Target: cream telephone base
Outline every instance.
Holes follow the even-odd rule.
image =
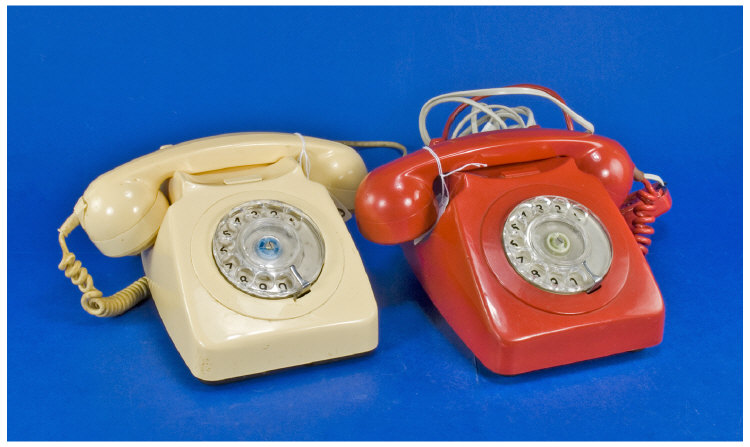
[[[76,205],[74,218],[60,229],[64,256],[60,266],[84,293],[81,302],[95,314],[110,305],[128,307],[145,295],[144,279],[111,298],[101,298],[90,277],[64,245],[64,237],[73,229],[76,218],[99,249],[109,257],[141,253],[147,284],[168,333],[192,373],[203,381],[221,381],[292,366],[324,361],[371,351],[376,347],[378,335],[376,302],[360,258],[341,216],[353,207],[354,195],[367,169],[354,149],[335,142],[286,134],[239,133],[199,139],[164,148],[112,170],[94,181]],[[161,190],[168,187],[168,203]]]

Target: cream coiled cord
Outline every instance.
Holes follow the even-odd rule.
[[[62,252],[62,259],[58,266],[59,269],[64,271],[65,276],[71,279],[71,282],[77,286],[83,294],[81,298],[81,304],[84,310],[93,316],[104,317],[117,316],[127,311],[148,296],[149,290],[146,276],[142,277],[120,291],[109,297],[103,297],[103,293],[94,286],[93,279],[82,265],[81,261],[76,259],[74,254],[68,250],[65,239],[80,223],[76,215],[72,213],[58,230],[59,234],[59,241]]]

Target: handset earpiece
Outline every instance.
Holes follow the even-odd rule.
[[[354,209],[356,191],[367,174],[367,170],[364,162],[356,150],[349,146],[336,142],[305,137],[306,148],[310,153],[310,169],[309,176],[310,180],[323,184],[334,197],[349,210]]]
[[[389,164],[377,168],[365,177],[356,195],[356,206],[357,224],[363,236],[372,241],[382,244],[396,244],[415,239],[429,229],[435,221],[437,214],[432,183],[438,172],[430,155],[418,151]],[[432,161],[433,176],[426,173],[430,168],[428,164]],[[403,172],[402,168],[409,170]]]
[[[137,254],[152,244],[169,205],[166,198],[155,184],[136,178],[126,180],[116,184],[104,181],[92,183],[75,205],[74,211],[81,225],[97,248],[104,254],[111,257],[117,257]]]

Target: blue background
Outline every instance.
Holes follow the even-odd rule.
[[[462,440],[740,440],[742,436],[742,160],[742,8],[437,7],[279,8],[10,8],[8,12],[8,297],[7,307],[8,433],[9,440]],[[221,133],[260,130],[294,132],[331,139],[392,139],[418,149],[417,114],[424,101],[443,92],[529,82],[556,89],[576,111],[595,124],[597,133],[620,141],[640,168],[660,174],[669,182],[675,207],[658,221],[649,261],[667,304],[664,343],[652,349],[511,377],[495,376],[479,365],[439,316],[409,269],[399,248],[378,246],[363,239],[352,220],[348,223],[372,282],[380,310],[380,345],[372,355],[309,367],[301,367],[221,386],[204,385],[192,377],[174,348],[150,300],[118,319],[96,319],[79,308],[79,293],[56,268],[60,255],[55,232],[89,182],[101,173],[165,144]],[[71,248],[93,272],[98,287],[110,294],[141,274],[139,258],[108,259],[99,254],[79,228],[69,239]],[[559,110],[541,101],[517,97],[503,103],[530,105],[546,127],[563,127]],[[362,151],[370,169],[397,156],[386,150]],[[430,128],[437,133],[450,108],[431,114]]]

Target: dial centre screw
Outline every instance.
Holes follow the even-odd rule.
[[[567,253],[570,249],[570,241],[568,237],[563,233],[559,232],[552,232],[547,235],[546,239],[546,247],[554,254],[559,255],[563,255]]]

